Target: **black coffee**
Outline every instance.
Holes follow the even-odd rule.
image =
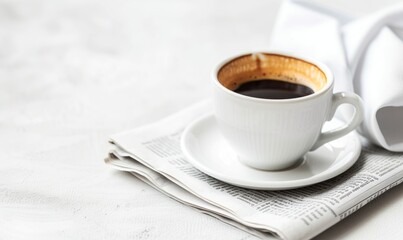
[[[246,82],[242,84],[237,88],[233,91],[248,96],[257,98],[272,99],[288,99],[301,97],[309,95],[315,93],[312,89],[306,86],[299,84],[282,81],[278,80],[268,79],[257,79],[259,80],[254,80]]]

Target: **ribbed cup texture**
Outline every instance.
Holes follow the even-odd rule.
[[[330,104],[332,93],[331,91],[307,100],[299,101],[282,102],[276,101],[257,101],[252,98],[238,98],[236,94],[232,95],[217,88],[214,95],[215,111],[215,115],[221,131],[228,142],[237,154],[242,162],[255,168],[269,170],[277,170],[289,167],[297,162],[313,145],[316,141],[321,131],[322,126],[325,121],[328,108]]]

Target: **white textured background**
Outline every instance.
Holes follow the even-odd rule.
[[[244,51],[267,48],[272,26],[281,1],[269,0],[226,0],[222,1],[206,0],[191,1],[135,0],[0,0],[0,240],[17,239],[221,239],[254,239],[252,236],[171,200],[128,174],[113,171],[102,163],[107,151],[107,135],[151,122],[207,97],[209,93],[208,79],[211,68],[222,58]],[[322,234],[317,239],[396,239],[403,235],[400,224],[403,213],[403,186],[399,186],[344,221]],[[373,0],[369,1],[325,0],[327,4],[358,14],[367,13],[397,1]]]

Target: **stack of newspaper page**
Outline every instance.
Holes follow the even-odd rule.
[[[279,191],[265,191],[240,188],[217,180],[199,171],[186,161],[180,147],[180,140],[181,134],[185,127],[195,119],[212,111],[211,102],[205,101],[158,122],[112,136],[110,141],[112,149],[105,162],[116,169],[129,172],[146,183],[172,198],[186,205],[190,206],[259,237],[263,239],[310,239],[353,213],[389,189],[403,182],[403,154],[392,153],[375,147],[363,147],[360,157],[354,165],[344,173],[327,181],[298,189]]]

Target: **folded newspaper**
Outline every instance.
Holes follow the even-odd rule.
[[[217,218],[263,239],[310,239],[353,213],[389,189],[403,182],[403,154],[392,153],[373,146],[364,146],[360,157],[353,167],[342,174],[329,180],[310,186],[298,189],[279,191],[263,191],[240,188],[217,180],[199,171],[186,161],[180,147],[180,139],[182,131],[190,122],[204,114],[211,112],[211,102],[205,101],[155,123],[112,136],[110,141],[113,148],[105,162],[116,169],[129,172],[146,183],[172,198],[178,201]]]

